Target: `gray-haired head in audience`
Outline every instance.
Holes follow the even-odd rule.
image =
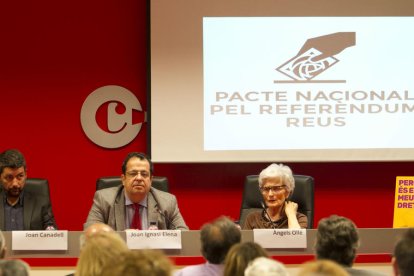
[[[30,271],[30,266],[25,262],[21,260],[17,259],[7,259],[9,260],[2,259],[4,260],[0,260],[0,275],[3,276],[28,276]]]
[[[247,276],[288,276],[288,273],[285,267],[282,263],[272,259],[264,257],[259,257],[250,262],[245,271],[244,275]]]

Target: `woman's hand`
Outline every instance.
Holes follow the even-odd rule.
[[[293,216],[296,217],[297,210],[298,208],[298,204],[294,202],[290,201],[286,201],[285,204],[285,212],[287,217]]]
[[[297,219],[296,213],[297,215],[298,204],[294,202],[290,201],[286,201],[285,204],[285,212],[288,219],[288,228],[291,229],[299,229],[301,228]]]

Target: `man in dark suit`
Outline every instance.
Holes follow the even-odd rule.
[[[315,248],[316,252],[316,256],[318,260],[328,259],[342,265],[351,276],[386,276],[382,273],[369,270],[357,269],[352,267],[354,262],[359,244],[359,236],[355,224],[349,219],[341,216],[333,215],[329,217],[321,219],[318,225],[317,231]]]
[[[127,155],[122,165],[122,173],[121,175],[122,185],[118,187],[108,188],[96,191],[91,209],[84,225],[84,229],[94,223],[102,222],[108,225],[117,231],[122,231],[128,229],[139,229],[144,230],[149,229],[150,225],[155,224],[158,229],[172,229],[187,230],[188,228],[178,208],[176,197],[172,194],[155,189],[151,187],[153,174],[153,165],[150,159],[144,154],[136,152],[132,152]]]
[[[53,230],[57,228],[49,198],[45,196],[38,195],[24,190],[27,175],[26,170],[26,162],[22,153],[15,149],[9,149],[0,154],[0,181],[2,185],[0,192],[0,199],[2,199],[0,206],[0,230],[10,231],[19,230]]]

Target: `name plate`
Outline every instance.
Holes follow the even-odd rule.
[[[68,250],[68,230],[62,231],[12,231],[12,250]]]
[[[307,248],[306,229],[253,229],[254,241],[261,245],[264,248]]]
[[[129,249],[143,249],[147,248],[154,249],[182,249],[181,230],[126,230],[126,242]]]

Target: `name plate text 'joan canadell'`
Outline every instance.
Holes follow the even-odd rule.
[[[68,250],[68,233],[67,229],[62,231],[12,231],[12,250]]]

